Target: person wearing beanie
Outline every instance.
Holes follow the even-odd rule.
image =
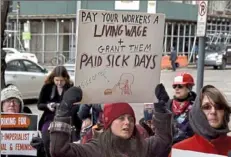
[[[32,112],[29,107],[25,106],[23,101],[21,92],[19,91],[17,87],[13,85],[9,85],[1,91],[1,112],[10,113],[23,113],[32,114]]]
[[[11,85],[5,88],[1,91],[1,112],[8,113],[22,113],[24,108],[24,104],[21,93],[17,88],[16,86]]]
[[[49,126],[51,140],[50,147],[51,156],[58,157],[118,157],[122,156],[133,157],[151,157],[155,156],[166,157],[162,155],[168,151],[172,144],[172,135],[171,126],[172,114],[165,108],[165,104],[168,100],[168,96],[163,85],[159,84],[156,88],[155,92],[158,102],[153,104],[155,110],[153,118],[153,122],[155,123],[155,135],[145,139],[141,137],[136,126],[136,119],[135,114],[132,108],[128,103],[122,102],[106,104],[104,105],[103,114],[103,125],[104,129],[97,139],[92,139],[89,143],[83,144],[77,144],[71,143],[70,136],[71,138],[71,124],[72,122],[69,113],[73,102],[78,102],[81,101],[81,98],[77,101],[77,99],[73,99],[72,103],[68,104],[65,98],[58,108],[54,120]],[[78,96],[83,94],[82,93],[81,89],[77,87],[72,87],[79,91]],[[161,92],[166,94],[159,94],[158,91],[163,91]]]
[[[21,93],[16,86],[11,85],[9,86],[8,86],[1,91],[1,112],[4,113],[12,113],[10,114],[17,113],[32,113],[30,109],[28,107],[24,106],[24,104]],[[43,157],[45,153],[44,148],[45,147],[41,147],[37,152],[37,157]],[[23,155],[7,155],[7,157],[31,157],[33,156]],[[1,155],[1,157],[6,157],[6,155]]]
[[[98,138],[100,134],[104,131],[103,118],[103,112],[101,112],[99,118],[100,116],[98,123],[96,125],[92,126],[92,128],[88,130],[82,138],[81,140],[81,144],[84,144],[89,142],[93,139]],[[139,124],[136,124],[136,127],[142,138],[143,137],[144,139],[150,136],[146,130]]]

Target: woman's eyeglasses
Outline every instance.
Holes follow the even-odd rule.
[[[176,84],[172,86],[174,90],[176,88],[177,88],[181,89],[185,86],[178,84]]]
[[[201,108],[203,110],[207,110],[205,111],[210,110],[214,107],[216,111],[217,110],[224,110],[224,107],[223,106],[219,104],[214,105],[208,104],[204,104],[206,105],[202,105]]]
[[[15,98],[10,98],[6,100],[3,102],[10,104],[11,103],[16,104],[20,104],[21,103],[20,100],[19,100]]]

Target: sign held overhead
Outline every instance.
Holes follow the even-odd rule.
[[[160,73],[165,19],[165,14],[153,14],[133,12],[100,11],[92,10],[80,10],[77,19],[77,57],[75,71],[75,85],[81,87],[83,91],[83,99],[81,103],[93,104],[98,103],[103,103],[124,102],[133,103],[154,102],[154,90],[160,79]]]

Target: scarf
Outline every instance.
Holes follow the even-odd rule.
[[[185,112],[189,107],[190,105],[190,101],[186,101],[180,102],[174,99],[172,103],[172,110],[175,115],[180,115],[180,114]]]
[[[183,99],[179,99],[175,97],[174,98],[172,102],[171,109],[172,112],[177,116],[185,112],[186,111],[190,110],[192,108],[190,108],[194,101],[195,101],[196,97],[196,93],[192,91],[190,91],[187,97]]]

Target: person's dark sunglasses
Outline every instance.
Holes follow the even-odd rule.
[[[224,109],[223,105],[218,104],[214,105],[208,104],[204,104],[206,105],[202,105],[201,108],[202,110],[206,111],[207,110],[211,110],[213,106],[215,109],[216,110],[224,110]]]
[[[178,84],[176,84],[172,86],[174,90],[176,88],[177,88],[181,89],[185,86]]]

